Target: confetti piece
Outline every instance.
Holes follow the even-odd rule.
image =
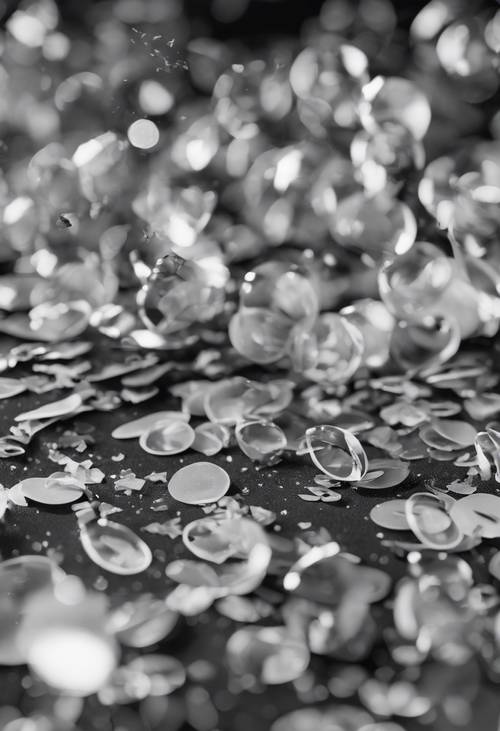
[[[183,503],[199,505],[215,502],[224,496],[229,489],[231,480],[227,472],[215,464],[207,462],[196,462],[180,469],[173,475],[168,484],[168,491],[173,498]]]
[[[112,431],[111,436],[116,439],[128,439],[137,438],[141,436],[150,429],[157,423],[161,421],[168,420],[183,421],[188,422],[190,417],[183,412],[171,411],[162,411],[152,413],[140,418],[121,425]]]
[[[195,431],[184,421],[168,419],[159,422],[140,436],[139,443],[143,450],[151,454],[162,456],[172,455],[181,453],[187,450],[193,443],[195,439]]]

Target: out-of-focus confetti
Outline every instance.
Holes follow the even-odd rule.
[[[499,330],[500,318],[500,10],[482,0],[433,0],[402,6],[389,0],[325,0],[299,10],[306,22],[289,34],[293,6],[283,0],[197,3],[123,0],[87,4],[22,0],[4,4],[0,41],[0,463],[0,658],[1,670],[0,726],[8,731],[73,731],[86,728],[211,731],[242,728],[402,731],[401,723],[417,728],[497,728],[487,700],[500,680],[499,506],[500,458]]]

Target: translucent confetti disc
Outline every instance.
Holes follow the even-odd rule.
[[[368,80],[367,59],[364,53],[358,48],[352,45],[327,43],[318,38],[313,47],[309,47],[300,52],[290,69],[290,83],[299,100],[299,116],[303,124],[314,134],[319,137],[323,136],[332,123],[342,127],[352,127],[357,120],[357,106],[361,93],[361,87]]]
[[[435,159],[426,166],[418,187],[418,194],[421,203],[436,220],[441,228],[447,228],[454,218],[454,202],[455,192],[450,182],[455,176],[456,161],[451,157],[444,156]]]
[[[198,237],[210,220],[217,201],[217,196],[213,189],[204,189],[197,185],[175,185],[167,171],[169,163],[160,157],[157,166],[139,190],[132,204],[134,212],[146,221],[161,238],[165,237],[175,246],[185,250],[193,246]],[[155,289],[164,285],[170,290],[173,283],[171,276],[176,274],[175,254],[167,254],[162,257],[163,265],[159,261],[155,267],[158,271],[152,274],[150,296],[151,306],[155,309]],[[181,278],[192,283],[200,272],[196,266],[186,268]],[[158,255],[163,255],[171,247],[159,246],[152,253]],[[214,282],[211,273],[205,270],[203,280],[207,284]],[[199,310],[201,303],[193,294],[192,306]]]
[[[351,160],[342,156],[337,152],[333,153],[326,162],[322,162],[316,174],[309,192],[309,199],[312,210],[328,224],[332,219],[337,207],[338,201],[359,190],[359,183],[356,178],[355,171]]]
[[[36,502],[49,505],[62,505],[71,503],[81,498],[85,489],[85,485],[78,481],[74,476],[64,472],[57,472],[46,478],[27,478],[19,483],[23,494],[27,498]]]
[[[138,293],[139,313],[146,327],[165,336],[177,332],[197,323],[209,321],[221,310],[224,300],[224,288],[211,282],[208,272],[197,263],[188,261],[177,255],[169,254],[157,261],[145,285]]]
[[[456,443],[462,447],[465,447],[473,445],[477,435],[477,430],[470,424],[463,421],[448,419],[435,419],[432,425],[435,431],[444,438]]]
[[[323,162],[323,156],[329,152],[309,142],[304,142],[294,145],[268,150],[257,156],[244,179],[243,190],[245,197],[245,213],[247,222],[259,230],[272,245],[278,246],[289,241],[302,241],[308,234],[311,238],[323,236],[327,229],[325,219],[311,214],[309,190],[315,179],[317,166]],[[267,265],[258,265],[257,270],[265,268],[270,271],[276,263],[268,262]]]
[[[168,636],[177,624],[179,616],[166,607],[164,602],[148,594],[144,594],[135,599],[125,602],[114,610],[109,616],[108,627],[111,632],[116,635],[121,644],[130,647],[139,648],[150,647]]]
[[[262,582],[266,574],[271,558],[271,550],[265,533],[261,530],[260,535],[254,537],[254,542],[244,561],[237,561],[221,567],[211,566],[207,563],[191,561],[174,561],[166,566],[166,575],[178,583],[176,593],[172,592],[167,599],[167,606],[187,615],[195,614],[209,607],[215,599],[231,595],[243,595],[254,591]],[[193,612],[193,603],[195,607]]]
[[[274,379],[263,383],[252,381],[252,387],[246,394],[245,399],[249,406],[249,413],[265,418],[270,418],[277,415],[281,415],[283,411],[289,407],[293,399],[295,383],[291,380],[285,379]]]
[[[483,326],[482,320],[494,319],[493,312],[495,307],[492,300],[482,306],[479,301],[480,281],[493,292],[495,285],[477,272],[477,288],[473,283],[467,272],[459,261],[445,256],[433,245],[422,242],[411,250],[406,256],[397,258],[383,267],[379,275],[379,287],[382,298],[390,308],[398,317],[421,318],[425,313],[455,320],[459,326],[461,337],[465,338],[477,333]],[[485,310],[483,317],[478,313],[481,308]],[[491,315],[486,314],[490,305]],[[484,299],[488,298],[485,292]]]
[[[150,679],[143,673],[126,665],[117,667],[112,673],[105,684],[100,686],[97,692],[99,701],[103,706],[115,706],[126,705],[143,700],[148,696],[150,689]]]
[[[160,422],[167,420],[172,420],[177,422],[182,421],[189,422],[189,414],[179,411],[161,411],[159,412],[154,412],[138,419],[125,423],[114,429],[111,435],[114,439],[129,439],[139,437]]]
[[[109,131],[96,137],[89,139],[78,146],[71,160],[78,169],[81,189],[85,197],[91,202],[98,203],[119,195],[123,192],[123,183],[129,173],[127,162],[127,155],[128,143],[113,132]]]
[[[74,696],[88,696],[98,691],[108,679],[116,664],[116,648],[114,640],[98,630],[94,631],[88,628],[61,624],[60,626],[52,626],[34,635],[28,653],[28,663],[33,672],[52,688]]]
[[[410,208],[405,204],[382,193],[369,199],[362,191],[351,195],[340,201],[330,227],[332,235],[341,246],[362,252],[365,257],[373,262],[379,262],[389,256],[404,254],[411,248],[415,240],[417,232],[416,220]]]
[[[437,550],[446,550],[451,549],[459,545],[465,535],[452,518],[443,499],[439,496],[429,493],[414,493],[406,502],[405,508],[407,521],[410,528],[424,546]]]
[[[176,658],[171,656],[158,654],[148,654],[136,658],[127,665],[128,669],[145,675],[149,680],[149,696],[166,696],[183,686],[186,680],[186,672],[181,662]]]
[[[431,122],[431,108],[426,97],[411,80],[400,77],[387,77],[377,76],[363,87],[363,98],[364,102],[360,107],[361,120],[365,128],[370,131],[385,122],[398,122],[409,130],[417,141],[424,137]]]
[[[171,152],[172,157],[176,164],[184,170],[197,172],[206,168],[219,150],[220,142],[220,132],[215,119],[210,114],[198,118],[174,140]]]
[[[305,643],[290,634],[286,627],[246,627],[232,634],[226,646],[227,661],[232,672],[240,676],[249,676],[266,684],[271,685],[287,683],[300,677],[309,664],[309,651]]]
[[[391,336],[394,325],[394,318],[382,302],[371,299],[362,299],[354,302],[341,310],[340,314],[356,327],[361,334],[363,345],[362,361],[370,368],[379,368],[386,362],[389,356],[389,349]]]
[[[322,425],[308,428],[305,434],[307,449],[314,464],[324,473],[330,477],[337,480],[354,482],[360,480],[366,473],[368,466],[368,458],[360,442],[354,434],[341,428],[329,425]]]
[[[463,18],[447,26],[438,38],[435,50],[440,63],[445,70],[455,81],[462,97],[468,101],[476,104],[484,101],[491,97],[498,88],[498,80],[493,53],[486,43],[485,34],[486,29],[483,20],[477,17]]]
[[[396,499],[386,501],[375,506],[370,512],[370,518],[378,526],[391,530],[409,530],[409,526],[406,517],[405,506],[406,500],[400,499]]]
[[[391,353],[396,361],[402,368],[411,372],[434,368],[450,359],[458,350],[460,343],[460,330],[456,321],[439,317],[427,316],[420,321],[402,321],[397,322],[393,331],[391,342]]]
[[[477,533],[485,538],[496,538],[500,536],[500,496],[484,493],[476,493],[462,498],[454,503],[450,511],[451,516],[462,532],[469,536]]]
[[[253,415],[258,415],[260,410],[273,414],[273,402],[278,410],[283,401],[283,393],[277,388],[275,395],[268,388],[264,388],[250,380],[237,376],[230,379],[223,380],[207,389],[204,400],[204,407],[207,417],[213,422],[227,427],[232,426],[243,420],[247,419]],[[284,399],[286,403],[286,393]]]
[[[256,421],[245,421],[238,424],[235,430],[235,435],[240,449],[251,459],[262,464],[270,465],[276,463],[279,459],[282,452],[287,447],[287,440],[285,435],[281,428],[272,422],[261,420]]]
[[[80,537],[83,548],[91,560],[102,568],[112,573],[123,575],[130,575],[142,572],[149,566],[152,560],[152,555],[148,546],[131,530],[126,526],[104,519],[87,523],[80,528]]]
[[[364,347],[363,337],[357,327],[346,318],[336,313],[324,313],[319,316],[313,329],[298,331],[295,335],[290,347],[290,353],[294,368],[312,381],[322,384],[326,387],[344,383],[350,379],[361,364]]]
[[[158,422],[151,428],[147,431],[142,433],[139,442],[140,446],[148,453],[160,456],[165,456],[182,453],[188,449],[193,443],[195,439],[195,434],[193,430],[185,420],[169,419]]]
[[[262,540],[262,530],[258,524],[245,518],[225,518],[208,516],[194,521],[185,526],[183,533],[183,541],[190,551],[199,558],[218,564],[224,563],[228,558],[246,559],[254,545]]]
[[[265,308],[287,317],[293,322],[307,321],[312,323],[318,312],[318,300],[314,285],[307,271],[300,267],[277,260],[264,263],[247,272],[240,290],[240,308]]]
[[[216,119],[231,135],[239,139],[244,139],[255,135],[257,124],[261,119],[270,118],[277,121],[284,117],[292,106],[292,96],[290,86],[286,77],[286,66],[275,62],[269,63],[257,57],[244,64],[234,64],[219,77],[213,89]]]
[[[377,602],[388,594],[391,584],[391,579],[385,572],[354,563],[340,554],[340,547],[334,542],[313,547],[298,560],[290,569],[284,578],[283,583],[285,590],[320,604],[335,606],[341,603],[345,595],[352,590],[359,592],[358,599],[367,603]]]
[[[180,469],[173,475],[168,484],[168,489],[171,496],[178,501],[189,504],[200,505],[215,502],[225,495],[229,489],[231,480],[226,471],[217,465],[209,462],[196,462]]]
[[[265,308],[242,308],[232,317],[229,324],[228,333],[232,346],[242,355],[255,363],[263,364],[275,362],[283,357],[294,326],[293,322],[287,317],[278,313],[274,313]]]
[[[423,312],[431,310],[441,297],[451,281],[454,273],[451,259],[444,255],[442,251],[432,244],[427,242],[416,242],[408,253],[391,259],[382,266],[379,272],[378,280],[380,296],[390,311],[400,318],[417,316]]]
[[[383,124],[372,132],[360,131],[354,137],[351,143],[351,157],[354,165],[357,169],[362,183],[366,191],[370,194],[375,194],[384,190],[396,193],[404,184],[411,174],[423,167],[425,160],[424,148],[420,142],[416,141],[411,132],[404,126],[396,122],[389,121]]]
[[[206,423],[200,425],[195,428],[195,439],[190,448],[207,456],[212,456],[220,452],[228,441],[229,435],[224,433],[222,425],[210,423]]]
[[[0,563],[0,582],[1,586],[0,595],[2,600],[0,642],[0,661],[2,665],[18,665],[26,662],[26,655],[19,641],[18,633],[22,630],[22,622],[26,604],[32,594],[43,591],[51,591],[57,581],[64,577],[64,572],[55,564],[44,556],[32,555],[26,555],[21,557],[7,560]]]

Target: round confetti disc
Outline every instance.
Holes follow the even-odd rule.
[[[180,469],[173,475],[168,484],[168,490],[173,498],[183,503],[199,505],[215,502],[226,494],[230,485],[230,477],[226,471],[213,463],[205,462],[197,462]]]
[[[375,524],[383,528],[391,530],[408,530],[409,526],[406,518],[405,507],[406,500],[402,499],[394,499],[376,505],[370,512],[370,518]]]
[[[42,477],[27,478],[21,482],[21,487],[23,495],[27,498],[36,502],[48,505],[64,505],[78,500],[83,494],[84,486],[79,483],[69,474],[60,476],[60,472],[48,478]]]
[[[152,560],[152,554],[147,544],[126,526],[106,519],[102,519],[85,525],[80,532],[80,540],[85,551],[91,560],[105,570],[118,575],[131,575],[139,573],[148,568]]]
[[[158,423],[148,431],[142,434],[139,441],[140,446],[147,452],[154,455],[165,456],[177,454],[185,451],[192,445],[195,439],[195,432],[186,422],[178,420],[166,420],[168,421]]]

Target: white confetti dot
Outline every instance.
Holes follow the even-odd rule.
[[[129,140],[132,145],[140,149],[150,149],[156,146],[159,140],[160,136],[159,130],[155,123],[146,119],[139,119],[132,123],[129,128],[127,134]]]

